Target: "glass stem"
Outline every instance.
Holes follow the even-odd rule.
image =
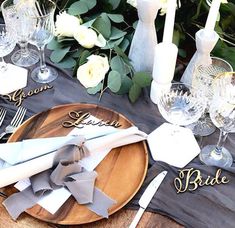
[[[40,72],[41,74],[45,74],[47,71],[47,69],[45,59],[44,46],[37,48],[39,49],[40,59]]]
[[[20,42],[19,42],[21,54],[21,56],[26,57],[29,55],[28,44],[28,42],[26,41],[22,41]]]
[[[7,69],[7,64],[5,62],[3,57],[0,57],[0,72],[2,72],[2,73],[6,71]]]
[[[215,149],[214,152],[216,155],[221,156],[222,152],[222,149],[225,142],[227,138],[228,134],[228,133],[221,130],[220,129],[220,133],[219,140],[218,141]]]

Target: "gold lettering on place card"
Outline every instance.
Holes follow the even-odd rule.
[[[40,93],[49,89],[52,89],[53,87],[52,85],[46,84],[38,88],[32,89],[27,92],[23,91],[23,89],[19,89],[14,92],[10,94],[4,95],[2,95],[2,97],[10,101],[10,102],[14,102],[16,106],[20,106],[22,104],[23,100],[27,98]]]
[[[65,121],[62,124],[62,126],[67,128],[72,127],[82,128],[86,125],[90,125],[102,127],[100,126],[111,126],[117,128],[121,127],[121,125],[118,121],[114,120],[104,120],[102,119],[97,121],[93,120],[89,120],[89,119],[91,116],[92,115],[88,112],[76,111],[72,111],[67,115],[73,120]]]
[[[226,176],[222,176],[221,178],[221,169],[218,169],[216,172],[214,177],[208,176],[205,178],[204,179],[201,175],[201,171],[193,168],[189,168],[191,169],[184,169],[179,171],[179,176],[174,179],[174,185],[177,191],[177,193],[183,193],[187,191],[194,191],[200,187],[205,186],[212,186],[217,185],[230,183]]]

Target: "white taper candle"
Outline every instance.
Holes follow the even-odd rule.
[[[172,43],[173,34],[174,28],[175,16],[176,4],[176,0],[168,0],[167,6],[167,10],[165,22],[164,28],[163,39],[163,43]]]
[[[221,2],[221,0],[213,0],[211,4],[211,5],[207,19],[205,27],[205,30],[210,31],[214,31],[215,23],[216,25],[216,20],[218,15]]]

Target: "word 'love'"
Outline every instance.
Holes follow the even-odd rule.
[[[201,171],[199,170],[195,170],[192,168],[188,169],[180,170],[179,173],[179,177],[175,178],[174,181],[174,185],[177,191],[177,193],[183,193],[187,191],[195,191],[198,187],[207,186],[211,186],[223,184],[227,184],[229,181],[226,176],[220,177],[221,175],[221,169],[218,169],[214,177],[208,176],[206,177],[208,178],[203,178],[201,175]]]
[[[92,120],[88,120],[91,116],[92,115],[88,112],[83,113],[82,111],[72,111],[68,114],[71,119],[76,120],[74,121],[64,121],[62,124],[63,126],[67,128],[72,127],[83,128],[85,124],[86,125],[100,126],[98,127],[105,126],[111,126],[117,128],[121,126],[121,125],[118,121],[114,120],[104,120],[102,119],[98,121]]]
[[[1,97],[5,98],[11,102],[14,102],[16,106],[20,106],[22,104],[23,100],[27,98],[40,93],[46,90],[53,88],[53,86],[47,84],[43,86],[27,91],[29,92],[24,92],[23,89],[16,90],[16,91],[11,94],[4,95]]]

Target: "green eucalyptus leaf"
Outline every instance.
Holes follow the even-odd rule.
[[[173,43],[178,47],[179,46],[180,38],[180,34],[179,30],[174,30],[173,35]]]
[[[141,93],[141,88],[138,84],[134,83],[133,83],[130,89],[129,94],[129,98],[132,103],[135,103],[139,97]]]
[[[123,63],[120,57],[118,56],[116,56],[112,58],[110,62],[110,66],[112,70],[120,72],[124,73],[122,72],[124,72],[123,67]]]
[[[124,18],[123,15],[119,14],[107,14],[110,19],[111,20],[116,23],[120,23],[124,22]]]
[[[113,70],[109,72],[108,76],[108,80],[107,85],[110,90],[115,93],[119,91],[121,86],[121,76],[119,72],[115,71],[113,71]]]
[[[91,19],[93,20],[90,20],[82,24],[83,25],[87,27],[91,27],[94,22],[96,19]]]
[[[47,48],[50,50],[54,50],[62,48],[62,45],[57,41],[55,37],[47,44]]]
[[[106,46],[101,48],[104,49],[111,49],[118,45],[123,41],[124,37],[119,38],[121,39],[115,40],[111,40],[107,41]]]
[[[120,44],[119,46],[122,50],[124,53],[126,51],[130,44],[130,41],[128,39],[124,38],[124,39]]]
[[[97,1],[95,0],[80,0],[80,1],[85,3],[87,6],[89,10],[95,7],[97,3]]]
[[[111,69],[117,71],[122,75],[126,75],[126,74],[130,73],[130,68],[128,67],[120,56],[115,56],[111,59],[110,63]]]
[[[187,55],[185,50],[184,49],[180,49],[179,47],[178,52],[179,56],[183,58],[186,58]]]
[[[51,61],[55,63],[59,63],[65,56],[69,51],[70,47],[66,47],[66,48],[57,49],[52,52],[50,56]]]
[[[115,45],[114,47],[114,51],[120,56],[124,59],[129,60],[128,56],[124,53],[122,49],[117,46],[119,45]]]
[[[84,48],[80,47],[82,48],[78,48],[75,52],[74,50],[73,53],[72,52],[71,57],[76,58],[80,58],[81,55],[84,50]]]
[[[146,72],[138,72],[134,74],[133,79],[132,79],[134,83],[139,85],[142,88],[148,86],[152,85],[151,84],[152,78],[150,74]]]
[[[58,67],[63,68],[72,68],[76,65],[76,61],[71,57],[65,57],[62,61],[56,64]]]
[[[122,95],[128,93],[133,83],[131,79],[127,76],[125,75],[121,75],[121,86],[118,92],[117,93],[117,94]]]
[[[120,30],[117,28],[113,26],[112,26],[111,30],[111,34],[109,39],[111,40],[115,40],[120,38],[126,35],[127,32],[122,32],[124,31]]]
[[[111,5],[113,10],[115,10],[119,5],[121,1],[122,0],[108,0],[107,2]]]
[[[101,81],[97,86],[93,87],[87,89],[88,94],[94,95],[95,94],[100,91],[103,87],[103,83]]]
[[[106,19],[102,18],[106,16],[101,17],[100,15],[99,18],[98,16],[94,22],[93,21],[92,27],[98,31],[100,33],[107,39],[108,39],[111,34],[111,23],[109,23],[106,21],[104,20]]]
[[[87,56],[88,58],[91,54],[88,50],[84,50],[81,54],[81,56],[79,60],[79,66],[83,64],[87,61]]]
[[[219,40],[214,48],[212,52],[213,55],[218,57],[222,58],[227,61],[232,65],[233,69],[235,69],[235,47],[230,47],[225,44],[225,43],[220,40]]]
[[[78,1],[72,4],[71,5],[68,10],[68,13],[75,16],[83,14],[88,12],[89,10],[88,6],[87,5],[84,1]]]
[[[132,25],[135,30],[136,28],[138,23],[138,19],[137,21],[135,21]]]
[[[107,25],[111,27],[111,22],[107,14],[108,13],[102,13],[100,16],[105,22]]]

